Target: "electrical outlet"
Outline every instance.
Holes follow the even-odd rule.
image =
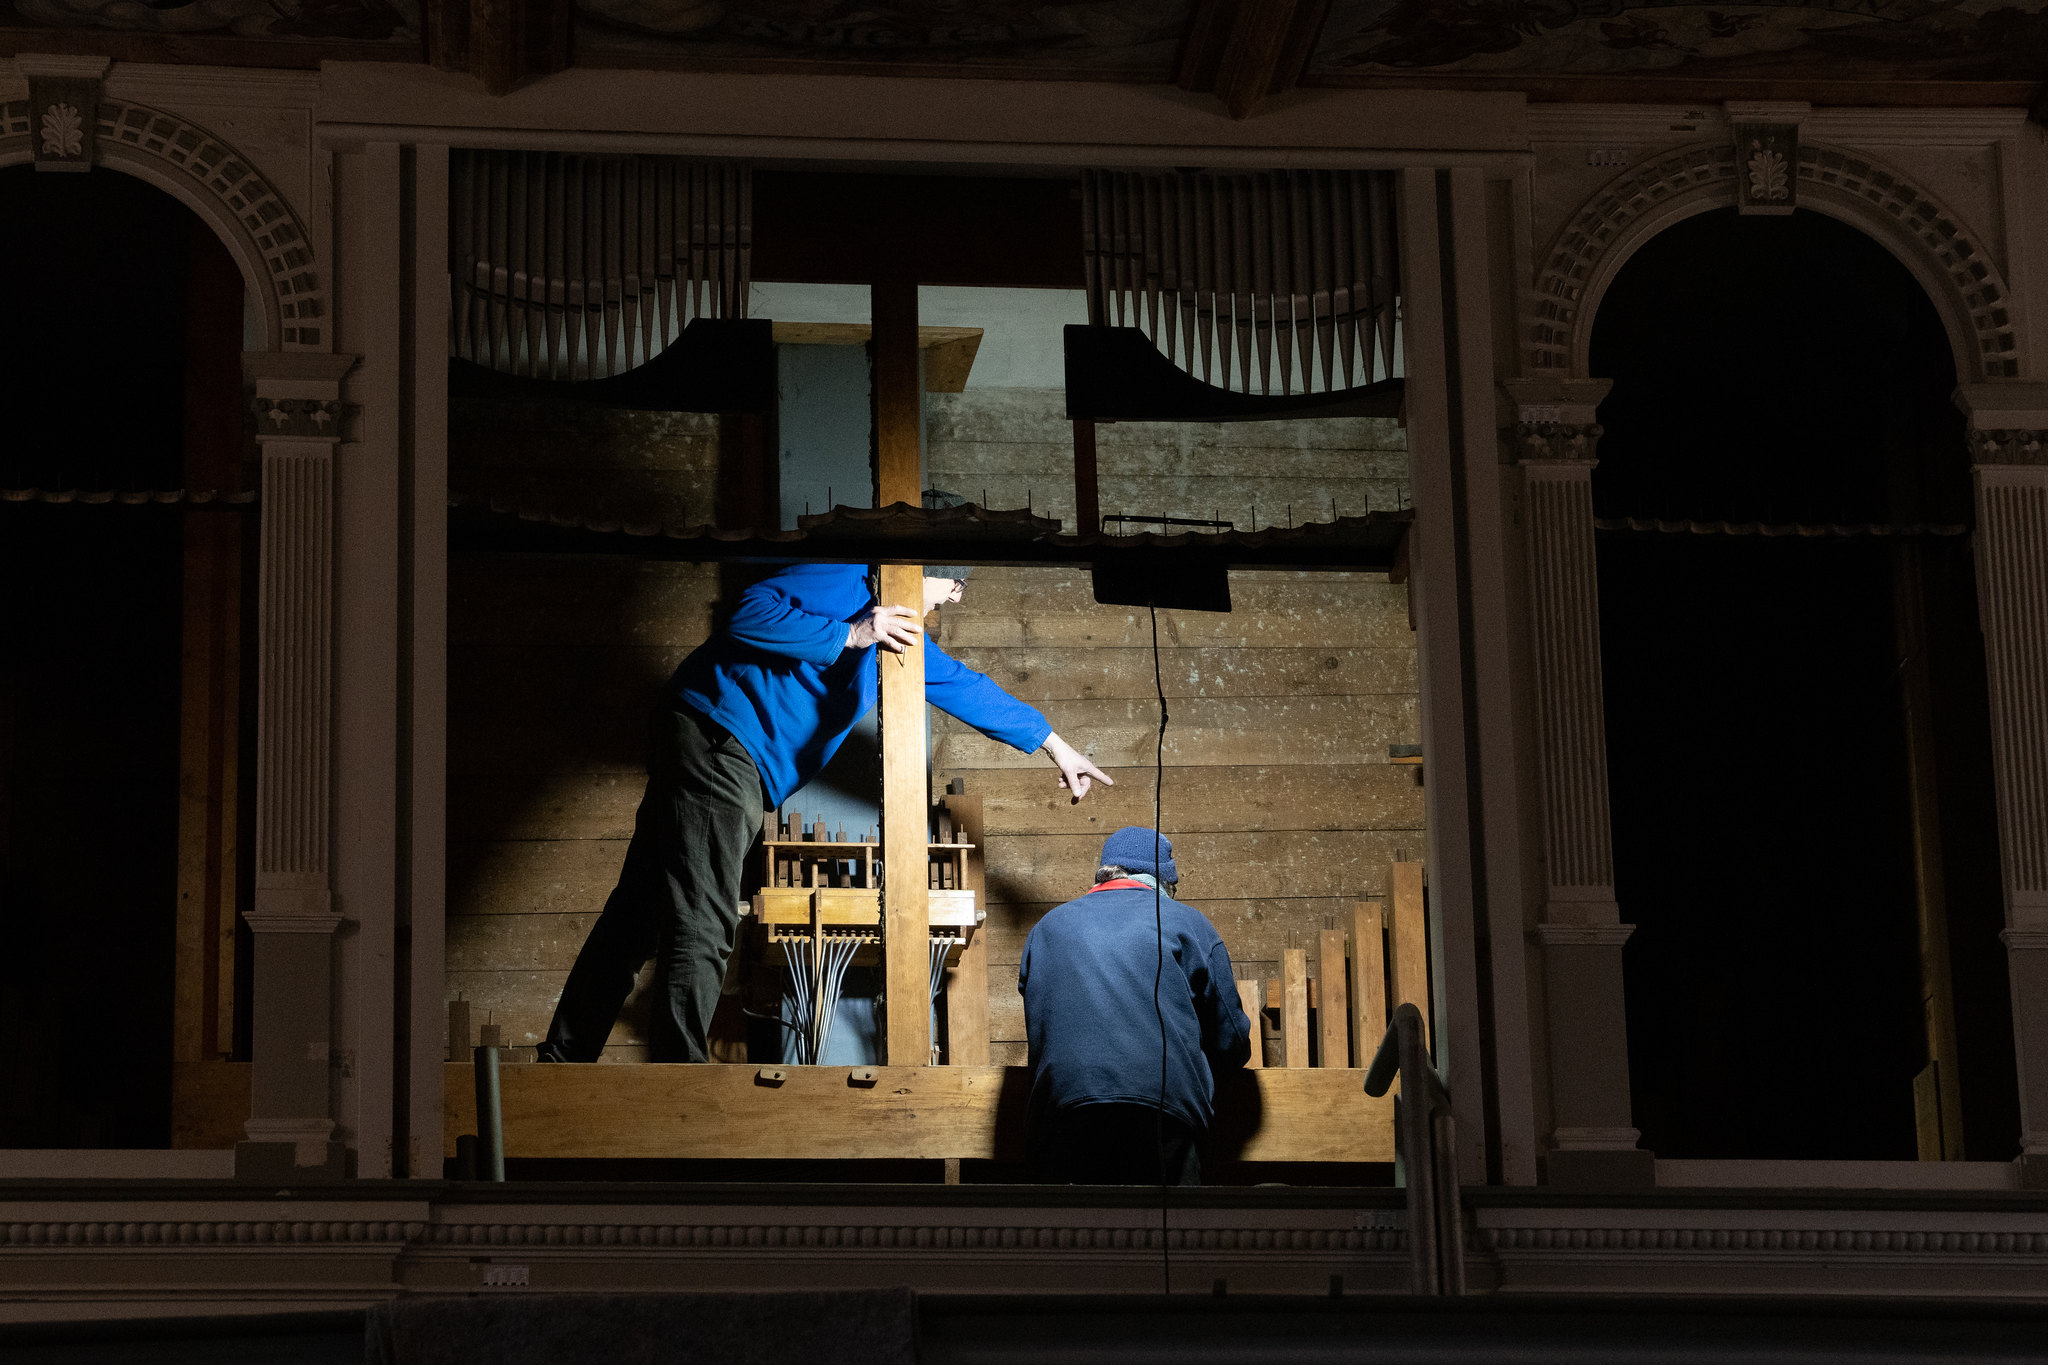
[[[489,1286],[526,1287],[530,1284],[530,1267],[524,1265],[502,1264],[486,1264],[483,1268],[483,1284]]]

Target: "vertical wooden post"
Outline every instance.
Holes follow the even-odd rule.
[[[947,978],[948,1062],[954,1065],[988,1065],[990,1061],[990,1011],[987,932],[985,927],[975,933]],[[949,794],[943,799],[955,822],[958,841],[976,845],[966,860],[965,888],[975,893],[977,905],[986,910],[985,843],[982,796],[975,794]]]
[[[1359,1067],[1369,1066],[1384,1036],[1389,1020],[1386,993],[1382,902],[1368,899],[1354,904],[1352,972],[1352,999],[1357,1018],[1356,1031]]]
[[[1413,1002],[1423,1016],[1425,1043],[1433,1036],[1429,1027],[1432,1015],[1428,976],[1428,955],[1425,917],[1424,864],[1417,862],[1396,862],[1390,866],[1389,887],[1391,902],[1391,949],[1393,958],[1392,1007]]]
[[[1263,1006],[1261,983],[1256,980],[1242,980],[1237,983],[1240,1005],[1247,1016],[1250,1027],[1250,1053],[1246,1069],[1258,1069],[1264,1067],[1264,1054],[1261,1021]]]
[[[1342,1068],[1349,1065],[1349,1011],[1346,977],[1346,932],[1340,929],[1322,931],[1320,935],[1320,988],[1319,1015],[1321,1038],[1321,1066]],[[1360,1048],[1368,1046],[1361,1037]],[[1361,1058],[1361,1066],[1371,1059]]]
[[[1285,1043],[1285,1066],[1291,1069],[1309,1067],[1310,1060],[1308,1016],[1309,1006],[1305,950],[1290,948],[1283,951],[1282,1000],[1282,1021]]]
[[[923,642],[900,655],[878,652],[883,770],[882,835],[884,862],[884,978],[887,1006],[885,1060],[892,1065],[927,1065],[930,1058],[927,765]],[[878,280],[872,288],[872,326],[876,505],[921,503],[920,413],[922,399],[917,356],[917,288],[913,279]],[[919,565],[884,565],[878,570],[880,602],[922,612],[922,571]]]
[[[1074,435],[1074,469],[1077,534],[1091,534],[1101,531],[1101,516],[1099,502],[1095,422],[1091,420],[1078,420],[1073,423]]]

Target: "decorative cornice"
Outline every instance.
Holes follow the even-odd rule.
[[[1812,113],[1812,105],[1806,102],[1770,101],[1725,101],[1722,107],[1728,124],[1774,124],[1796,126],[1803,124]]]
[[[340,442],[345,421],[354,415],[357,406],[330,399],[267,397],[253,393],[248,400],[249,411],[254,420],[254,435],[259,443],[270,440],[316,441]]]
[[[1481,1227],[1473,1236],[1477,1247],[1493,1251],[1528,1250],[1596,1253],[1689,1252],[1792,1252],[1900,1254],[2048,1255],[2048,1232],[1887,1231],[1830,1229],[1657,1228],[1653,1227],[1609,1228]]]
[[[13,56],[12,63],[23,79],[49,78],[97,81],[104,79],[112,60],[106,56],[87,54],[81,55],[36,53],[20,53]]]
[[[0,1246],[140,1246],[397,1244],[412,1247],[494,1247],[837,1251],[851,1250],[996,1251],[1004,1252],[1159,1251],[1163,1234],[1153,1219],[1122,1227],[1033,1224],[786,1223],[572,1224],[285,1220],[102,1222],[60,1221],[0,1223]],[[1378,1253],[1395,1257],[1406,1253],[1406,1231],[1386,1228],[1173,1227],[1163,1237],[1167,1250],[1288,1256],[1304,1253]]]
[[[1589,470],[1597,464],[1595,453],[1598,441],[1605,431],[1598,423],[1519,422],[1515,429],[1518,463],[1526,467],[1567,466]]]
[[[1999,931],[1999,940],[2012,952],[2029,952],[2048,951],[2048,929],[2012,927]]]
[[[1986,430],[1974,430],[1969,433],[1973,465],[1979,467],[2048,465],[2048,429],[2005,428]]]

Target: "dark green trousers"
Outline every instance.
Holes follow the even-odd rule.
[[[647,759],[649,776],[620,878],[572,967],[541,1051],[543,1061],[596,1061],[640,970],[651,956],[657,964],[650,1021],[649,1061],[706,1062],[708,1031],[735,940],[745,858],[762,831],[764,791],[756,766],[741,744],[719,725],[690,708],[664,701],[650,715]]]

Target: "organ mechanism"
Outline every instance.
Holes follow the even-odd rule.
[[[825,1052],[847,968],[878,960],[883,933],[881,844],[873,831],[849,840],[844,827],[829,832],[822,816],[806,826],[801,812],[769,812],[764,815],[765,884],[751,898],[756,940],[765,960],[786,968],[781,1017],[788,1031],[786,1054],[793,1063],[815,1063]],[[951,811],[943,803],[927,811],[928,948],[930,995],[936,999],[948,967],[956,964],[986,915],[969,883],[968,860],[978,847],[962,838]]]

